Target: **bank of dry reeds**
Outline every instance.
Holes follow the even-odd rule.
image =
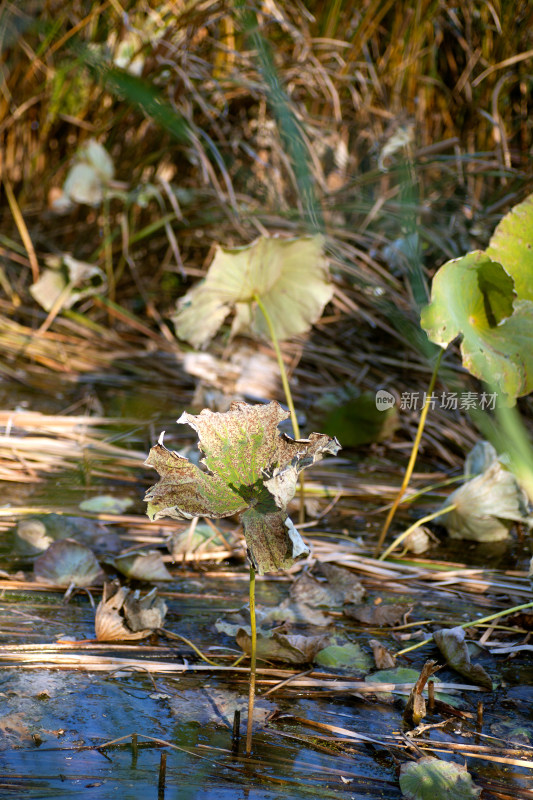
[[[184,346],[175,339],[169,318],[178,297],[203,274],[214,244],[244,245],[260,233],[298,234],[324,229],[336,283],[335,300],[310,340],[285,347],[302,399],[348,381],[365,389],[388,383],[400,391],[424,387],[429,375],[423,338],[417,331],[417,310],[432,270],[446,259],[485,243],[500,215],[530,190],[532,13],[527,0],[469,3],[460,8],[447,0],[336,2],[145,2],[37,0],[23,5],[5,1],[0,8],[2,85],[0,97],[0,132],[3,186],[0,214],[0,366],[3,380],[53,392],[58,377],[73,384],[81,373],[111,381],[126,373],[147,385],[155,371],[158,383],[187,384],[180,368]],[[47,316],[28,292],[50,255],[67,253],[101,267],[108,279],[108,292]],[[124,194],[101,207],[78,206],[58,215],[52,207],[77,150],[92,137],[106,146],[116,166],[115,184]],[[456,422],[437,425],[430,437],[453,452]]]

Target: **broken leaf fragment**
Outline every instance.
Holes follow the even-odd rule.
[[[114,167],[112,159],[104,147],[95,140],[91,139],[76,153],[75,162],[68,174],[63,187],[63,192],[66,197],[77,203],[96,206],[102,202],[107,186],[114,176]]]
[[[43,554],[36,559],[34,566],[34,575],[36,580],[45,583],[65,587],[75,586],[81,588],[87,587],[101,581],[103,576],[99,563],[91,550],[73,539],[69,538],[53,542]]]
[[[157,597],[155,588],[142,598],[138,591],[132,592],[128,587],[119,587],[114,593],[111,586],[106,583],[101,601],[97,607],[95,618],[95,633],[98,641],[138,640],[147,637],[156,629],[161,627],[167,610],[166,605],[162,599]]]
[[[444,656],[448,665],[454,669],[460,674],[468,678],[478,685],[491,690],[493,689],[492,681],[490,677],[481,665],[471,663],[470,656],[465,638],[465,630],[459,626],[454,628],[435,631],[433,637],[439,649]]]
[[[195,287],[181,300],[173,321],[179,338],[189,341],[194,347],[199,348],[214,336],[230,312],[236,311],[232,326],[232,336],[243,331],[270,338],[268,327],[254,298],[260,298],[272,322],[277,338],[281,340],[306,332],[320,317],[326,304],[331,299],[333,291],[323,253],[323,236],[316,236],[293,239],[284,239],[262,236],[246,247],[236,248],[218,248],[205,280]]]
[[[240,515],[250,559],[255,569],[261,574],[291,567],[295,559],[308,553],[308,549],[287,514],[286,506],[295,494],[298,473],[328,453],[336,454],[340,448],[338,442],[326,435],[312,433],[307,440],[294,440],[278,431],[278,424],[289,416],[276,401],[265,405],[249,405],[245,403],[232,403],[229,412],[219,413],[204,409],[199,415],[183,414],[179,421],[187,423],[198,433],[200,450],[204,453],[199,466],[164,447],[162,439],[151,450],[146,464],[155,468],[161,477],[159,483],[149,489],[145,497],[148,515],[152,520],[166,517],[189,519],[198,516],[217,518]]]
[[[106,291],[107,287],[106,277],[100,268],[92,263],[80,261],[65,253],[61,256],[49,256],[46,261],[47,267],[36,282],[30,286],[30,292],[34,298],[45,311],[49,311],[60,302],[61,307],[69,309],[76,303],[86,298]]]
[[[477,800],[480,796],[482,789],[473,783],[472,778],[465,766],[453,762],[443,761],[431,756],[422,758],[418,761],[406,763],[401,766],[399,782],[403,797],[407,800],[448,800],[448,798],[455,800]]]

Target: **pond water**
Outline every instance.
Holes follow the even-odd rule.
[[[421,641],[436,627],[447,627],[528,600],[505,589],[482,591],[462,583],[448,587],[405,575],[385,578],[363,569],[358,573],[370,602],[407,604],[413,626],[377,629],[354,622],[335,609],[330,633],[360,646],[366,659],[339,670],[304,666],[295,669],[318,683],[302,687],[288,683],[267,696],[263,695],[285,679],[259,674],[253,752],[250,758],[231,750],[234,710],[241,710],[241,730],[244,734],[247,703],[246,672],[190,668],[202,662],[188,645],[155,634],[143,643],[127,645],[98,645],[94,640],[94,613],[87,595],[79,591],[66,604],[60,591],[43,587],[34,591],[27,580],[0,580],[0,796],[38,800],[79,797],[89,800],[130,799],[274,800],[280,798],[402,798],[398,778],[401,765],[424,754],[467,764],[474,781],[485,789],[484,797],[530,797],[533,755],[533,670],[529,651],[493,657],[487,649],[475,649],[475,662],[483,665],[494,682],[494,692],[482,692],[448,667],[438,671],[441,682],[472,687],[449,692],[446,698],[456,709],[437,707],[422,720],[430,727],[412,743],[401,720],[407,693],[371,693],[345,687],[348,680],[373,680],[371,639],[378,638],[392,653]],[[172,565],[173,581],[157,586],[168,607],[165,628],[191,640],[201,651],[225,666],[241,652],[232,637],[215,630],[214,623],[247,603],[247,567],[242,559],[220,564]],[[31,562],[13,554],[8,529],[17,521],[16,506],[63,507],[71,514],[80,514],[79,501],[104,492],[133,499],[132,514],[142,515],[142,490],[122,466],[114,481],[92,466],[89,484],[85,472],[71,468],[26,485],[5,484],[4,502],[12,505],[14,516],[5,518],[0,568],[12,574],[20,569],[31,580]],[[322,521],[321,530],[310,528],[310,544],[344,551],[354,571],[354,552],[369,557],[380,523],[373,500],[355,510],[340,500],[334,517]],[[514,539],[495,549],[462,543],[434,547],[430,557],[492,569],[496,580],[511,582],[504,570],[525,570],[529,556],[528,543]],[[289,578],[259,578],[256,598],[260,607],[275,608],[289,595]],[[398,666],[420,670],[427,658],[440,658],[432,642],[398,659]],[[129,446],[142,450],[152,434],[130,432]],[[165,789],[158,786],[161,752],[167,752]],[[128,547],[128,523],[107,526],[120,533]],[[366,477],[365,464],[343,465]],[[373,742],[359,741],[338,729],[373,738]],[[74,667],[65,662],[69,654],[86,660]],[[155,427],[171,413],[163,410],[153,422]],[[483,700],[483,721],[477,717],[478,701]],[[295,627],[295,632],[310,634],[309,625]],[[509,644],[524,639],[507,633]],[[134,732],[138,737],[137,751],[131,742]],[[128,659],[137,662],[132,672]]]

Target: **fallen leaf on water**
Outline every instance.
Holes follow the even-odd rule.
[[[325,562],[318,562],[317,566],[319,570],[327,579],[329,585],[337,592],[342,599],[342,603],[358,603],[365,597],[366,592],[360,581],[356,578],[353,572],[349,569]]]
[[[157,551],[150,551],[141,553],[131,553],[117,556],[111,562],[116,569],[128,578],[150,582],[163,581],[169,581],[173,580],[172,576],[167,569],[159,552]]]
[[[7,737],[11,737],[20,741],[32,741],[32,736],[27,726],[24,713],[14,712],[0,717],[0,732]]]
[[[151,450],[146,464],[155,468],[162,479],[146,493],[145,499],[148,503],[147,513],[152,520],[167,516],[180,519],[190,519],[196,516],[222,518],[238,514],[242,521],[250,560],[259,574],[289,568],[298,557],[307,555],[309,551],[289,517],[286,508],[295,493],[299,472],[327,454],[336,454],[340,448],[338,441],[314,432],[307,440],[294,440],[278,431],[278,424],[289,416],[276,401],[265,405],[248,405],[244,403],[232,403],[229,412],[219,413],[205,409],[197,416],[184,413],[178,421],[189,424],[198,434],[200,448],[204,454],[199,467],[176,453],[166,449],[161,440]]]
[[[282,627],[269,631],[257,630],[257,658],[269,661],[280,661],[293,664],[307,664],[313,662],[317,653],[328,645],[330,641],[330,637],[326,635],[305,636],[303,635],[286,633]],[[246,654],[251,654],[251,639],[249,627],[242,627],[237,631],[236,638],[237,643]]]
[[[248,707],[248,698],[241,692],[203,686],[199,689],[180,689],[178,694],[173,694],[168,702],[171,710],[181,725],[188,722],[203,726],[209,724],[221,726],[231,731],[236,710],[241,711],[241,719],[244,723],[245,717]],[[276,710],[276,704],[267,699],[257,696],[255,700],[253,714],[254,728],[263,726],[268,717]]]
[[[395,667],[395,660],[385,646],[375,639],[369,640],[369,644],[372,649],[375,663],[377,668],[380,670],[387,670]]]
[[[332,617],[318,609],[304,603],[294,602],[289,597],[278,606],[267,611],[263,621],[275,621],[298,624],[303,623],[320,627],[325,627],[329,625],[333,622]]]
[[[434,757],[424,757],[416,762],[405,763],[401,766],[399,783],[403,796],[407,800],[453,800],[476,800],[480,796],[482,789],[473,783],[472,778],[465,766],[447,761],[442,761]]]
[[[75,586],[81,588],[87,587],[98,582],[102,583],[103,575],[99,563],[91,550],[73,539],[64,539],[52,543],[46,551],[36,559],[34,566],[34,576],[37,581],[64,587]]]
[[[440,630],[434,632],[433,637],[439,649],[446,659],[448,665],[454,669],[460,674],[470,679],[475,683],[492,691],[492,680],[485,670],[481,665],[475,665],[471,663],[467,645],[465,639],[465,632],[463,628],[459,627]]]
[[[354,605],[346,606],[343,610],[344,615],[361,623],[378,627],[395,626],[402,620],[404,615],[409,609],[407,606],[390,603],[385,604],[381,603],[378,605],[371,604],[365,605]]]
[[[50,513],[30,517],[20,520],[15,529],[14,546],[16,552],[25,555],[32,556],[44,551],[55,541],[62,540],[68,538],[73,539],[88,547],[96,554],[114,552],[122,548],[121,540],[115,532],[110,530],[100,523],[94,520],[60,514]]]
[[[120,587],[112,594],[113,587],[106,583],[101,601],[97,607],[95,617],[95,633],[98,641],[138,640],[149,636],[153,630],[162,626],[167,609],[166,605],[161,598],[157,598],[155,588],[142,598],[137,590],[134,594],[128,587]]]
[[[358,580],[347,570],[343,570],[328,564],[320,564],[321,571],[326,575],[327,579],[322,581],[306,572],[302,573],[292,584],[290,590],[290,598],[297,603],[304,603],[310,606],[323,606],[329,608],[341,606],[346,602],[354,602],[354,598],[361,599],[365,592]]]
[[[372,683],[395,684],[414,684],[419,678],[420,674],[418,670],[404,667],[397,667],[390,669],[383,669],[369,675],[365,678],[365,682]],[[457,707],[460,703],[457,698],[448,693],[444,693],[438,690],[439,683],[442,683],[436,676],[433,680],[435,687],[435,697],[439,700],[447,703],[452,706]],[[390,692],[384,691],[375,693],[381,702],[392,702],[393,696]]]
[[[366,673],[372,666],[371,658],[357,643],[349,642],[350,643],[337,644],[333,643],[318,652],[313,661],[320,666],[338,669],[347,668],[352,672],[357,672]]]

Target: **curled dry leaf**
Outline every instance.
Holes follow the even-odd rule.
[[[435,631],[433,637],[439,649],[444,656],[448,665],[464,676],[470,679],[475,683],[492,691],[492,680],[485,670],[481,665],[475,665],[471,663],[467,645],[465,638],[465,630],[459,626],[454,628]]]
[[[286,633],[282,627],[268,631],[257,630],[257,658],[267,660],[280,661],[293,664],[308,664],[313,662],[318,652],[322,650],[329,645],[330,637],[324,634],[320,635],[310,636]],[[249,628],[241,627],[237,632],[236,639],[237,643],[247,655],[251,653],[251,638]]]
[[[103,576],[99,563],[91,550],[73,539],[68,538],[52,543],[43,554],[36,559],[34,566],[34,575],[36,580],[45,583],[65,587],[75,586],[82,588],[90,586],[102,581]]]
[[[155,587],[143,597],[138,589],[128,594],[125,599],[123,608],[126,620],[129,627],[133,632],[149,629],[153,630],[161,628],[168,609],[165,601],[161,598],[157,597],[157,591]]]
[[[507,538],[514,522],[532,524],[525,506],[524,495],[513,475],[496,460],[486,471],[465,483],[450,495],[445,505],[455,504],[456,508],[437,518],[438,522],[446,527],[450,538],[471,540],[481,542],[495,542]]]
[[[375,639],[369,640],[369,644],[372,649],[375,663],[378,670],[382,670],[393,669],[395,666],[395,660],[385,646]]]
[[[219,518],[240,515],[250,559],[259,574],[291,567],[297,557],[307,555],[309,551],[288,516],[286,506],[294,495],[299,472],[327,454],[336,454],[340,448],[337,440],[315,432],[306,440],[294,440],[278,431],[277,425],[289,416],[276,401],[265,405],[251,405],[233,402],[228,412],[216,413],[206,409],[196,416],[184,413],[178,421],[188,423],[199,434],[199,445],[204,455],[199,467],[180,455],[165,448],[161,439],[151,450],[146,464],[155,468],[162,479],[146,493],[147,514],[152,520],[167,516],[180,519],[190,519],[196,516]]]
[[[173,578],[167,569],[159,552],[155,551],[149,551],[141,553],[131,553],[118,556],[111,562],[119,572],[129,578],[150,582],[165,581],[171,581]]]
[[[495,463],[498,459],[497,451],[491,443],[485,440],[479,440],[466,457],[464,467],[464,475],[467,480],[484,472]]]
[[[341,606],[345,603],[361,599],[364,595],[365,591],[361,584],[349,571],[326,564],[321,564],[321,570],[329,576],[326,581],[320,580],[306,572],[302,573],[293,583],[290,590],[290,599],[300,604],[302,603],[312,607],[323,606],[329,608]]]
[[[95,621],[95,633],[98,641],[138,640],[149,636],[154,629],[161,627],[167,610],[166,604],[161,598],[157,598],[155,588],[142,598],[137,590],[134,594],[128,587],[120,587],[111,595],[112,587],[108,583],[104,587],[103,597],[96,610]]]
[[[431,539],[427,528],[423,526],[418,526],[412,530],[406,538],[404,538],[402,544],[407,550],[417,555],[427,551],[431,543]]]
[[[334,588],[342,599],[342,603],[358,603],[364,598],[366,591],[360,582],[355,576],[353,572],[349,569],[325,562],[318,562],[317,566],[319,570],[327,579],[329,585]]]

